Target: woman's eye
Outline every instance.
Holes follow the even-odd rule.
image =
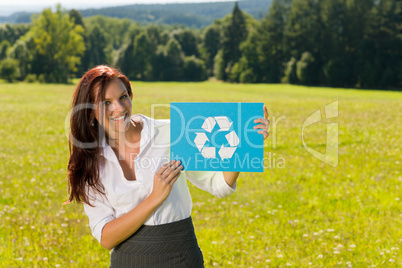
[[[111,102],[107,101],[105,102],[104,103],[105,107],[106,106],[110,105],[110,103]]]
[[[124,99],[128,97],[127,95],[124,95],[120,98],[123,99]]]

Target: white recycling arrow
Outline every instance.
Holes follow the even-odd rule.
[[[236,133],[234,132],[236,131],[233,131],[228,134],[226,135],[225,136],[227,140],[230,145],[230,146],[234,147],[238,145],[239,143],[239,139]]]
[[[196,138],[195,138],[194,142],[196,145],[199,151],[201,152],[202,147],[203,147],[207,140],[208,142],[209,140],[205,133],[194,133],[196,134]]]
[[[215,147],[205,147],[203,148],[201,153],[204,158],[215,158],[216,156],[216,151]]]
[[[210,133],[213,129],[216,123],[213,117],[207,117],[202,126],[203,129]]]
[[[214,117],[218,124],[220,128],[219,131],[228,131],[230,128],[233,122],[229,122],[228,118],[225,116],[216,116],[218,117]]]
[[[222,160],[229,158],[231,158],[233,155],[236,149],[236,147],[225,147],[222,145],[218,153],[220,156]]]

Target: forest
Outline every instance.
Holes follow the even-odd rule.
[[[45,9],[39,14],[32,15],[32,23],[6,24],[0,26],[0,77],[10,82],[17,81],[56,83],[68,83],[72,78],[79,77],[88,69],[99,64],[106,64],[120,68],[131,80],[156,81],[203,81],[213,77],[219,80],[235,83],[285,83],[318,86],[388,89],[402,89],[402,2],[394,0],[274,0],[260,20],[244,11],[235,3],[230,14],[215,20],[206,27],[196,28],[178,24],[141,23],[127,18],[115,18],[99,15],[84,17],[78,10],[66,10],[59,5],[53,9]]]

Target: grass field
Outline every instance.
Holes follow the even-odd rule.
[[[401,173],[402,93],[345,89],[313,88],[284,85],[245,85],[208,82],[198,83],[148,83],[136,82],[134,86],[133,112],[151,116],[150,106],[154,103],[168,104],[173,101],[264,102],[268,107],[271,122],[277,121],[276,130],[266,141],[265,156],[271,158],[271,166],[262,173],[245,173],[240,175],[236,192],[227,198],[220,199],[189,185],[194,205],[192,215],[199,243],[204,255],[206,267],[402,267],[402,214]],[[0,267],[108,267],[109,253],[92,237],[82,204],[61,205],[67,198],[67,184],[66,167],[68,159],[68,143],[65,131],[65,121],[74,89],[74,85],[12,84],[0,83]],[[339,165],[335,168],[320,161],[308,153],[302,145],[301,132],[303,122],[315,111],[336,100],[339,100],[339,117],[331,120],[339,123]],[[306,128],[305,141],[313,149],[325,152],[326,120]],[[157,108],[155,118],[169,118],[169,108]]]

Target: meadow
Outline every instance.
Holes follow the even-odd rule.
[[[228,84],[209,81],[197,83],[158,83],[134,82],[133,112],[157,118],[169,118],[169,109],[159,107],[152,113],[150,104],[167,104],[178,101],[233,102],[264,102],[268,107],[271,123],[270,135],[266,141],[265,155],[270,163],[263,173],[244,173],[240,175],[235,193],[226,198],[217,198],[189,184],[193,200],[192,216],[199,244],[203,252],[206,267],[402,267],[402,214],[401,173],[402,93],[370,90],[339,89],[270,84]],[[110,254],[92,237],[82,204],[62,205],[67,199],[67,179],[68,145],[65,123],[75,85],[38,84],[16,83],[17,84],[0,83],[0,267],[108,267]],[[301,133],[303,122],[317,110],[334,101],[339,101],[339,117],[328,120],[324,120],[305,129],[305,142],[316,151],[326,152],[326,123],[337,122],[339,131],[339,162],[337,167],[330,166],[313,157],[302,145]]]

